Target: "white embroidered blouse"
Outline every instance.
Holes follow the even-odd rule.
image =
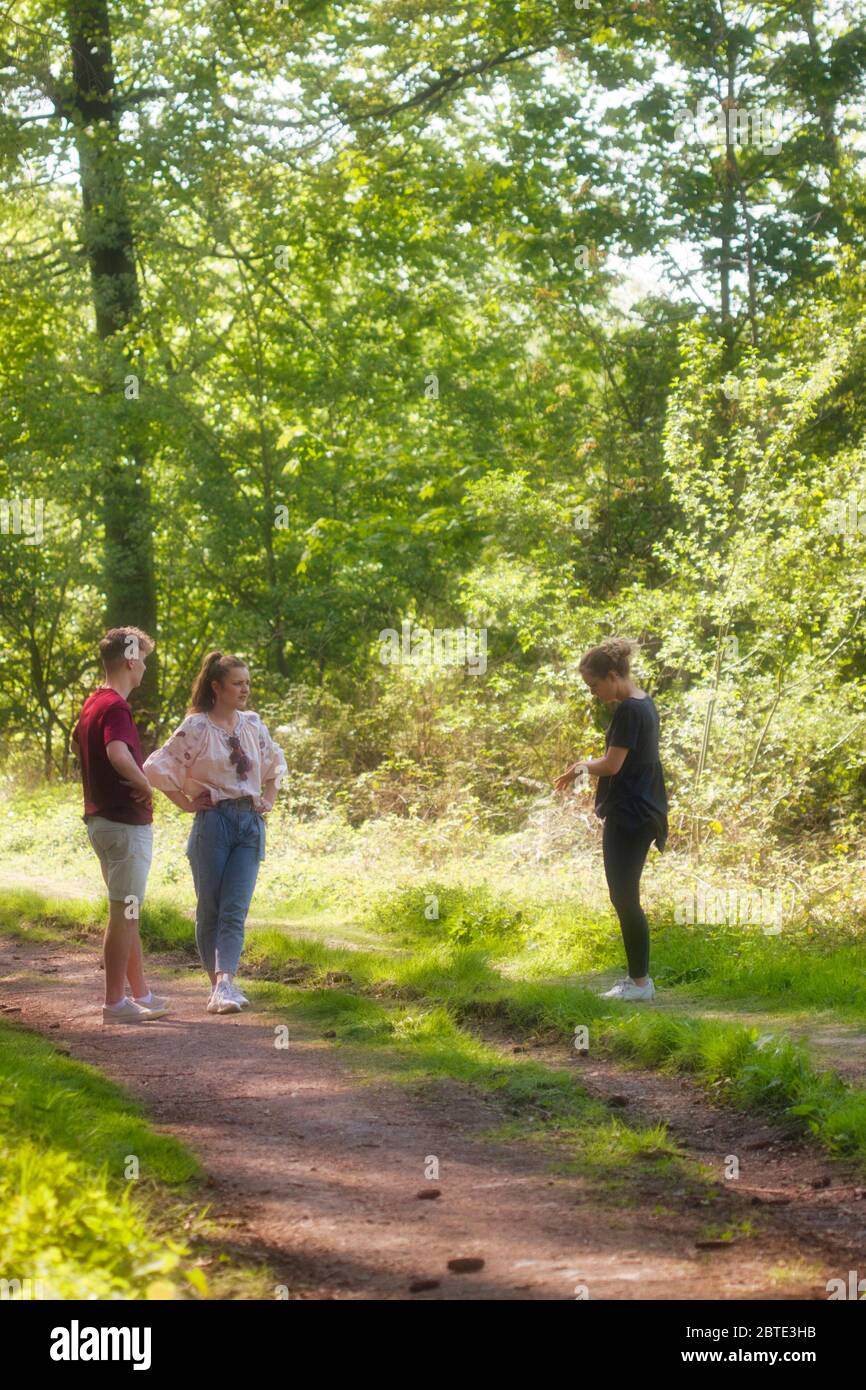
[[[261,797],[263,785],[274,778],[277,788],[287,773],[286,758],[255,711],[240,711],[233,731],[223,730],[204,713],[189,714],[163,746],[150,754],[144,763],[143,772],[152,786],[164,790],[179,791],[192,800],[204,790],[210,793],[212,804],[223,799],[245,796]]]

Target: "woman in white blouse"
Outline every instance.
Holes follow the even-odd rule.
[[[233,982],[244,943],[245,923],[265,847],[264,815],[271,810],[280,781],[287,771],[284,755],[257,714],[246,708],[250,693],[250,676],[246,664],[236,657],[216,650],[206,655],[193,687],[188,715],[166,744],[146,758],[144,772],[152,786],[159,788],[183,810],[195,816],[187,847],[197,899],[195,940],[213,988],[206,1009],[212,1013],[234,1013],[249,1002]]]

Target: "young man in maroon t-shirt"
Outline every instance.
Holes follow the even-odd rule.
[[[84,819],[105,880],[109,899],[109,919],[104,942],[105,990],[103,1022],[140,1022],[163,1016],[167,1011],[167,1000],[153,996],[144,979],[139,917],[152,856],[152,792],[143,772],[139,737],[127,697],[143,680],[146,656],[154,649],[153,640],[136,627],[111,628],[99,643],[106,682],[86,699],[73,735],[78,748],[84,794]],[[127,978],[131,987],[132,998],[124,993]]]

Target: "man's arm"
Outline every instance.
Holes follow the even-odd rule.
[[[137,764],[127,744],[120,740],[112,740],[106,746],[106,753],[111,764],[122,780],[132,787],[134,800],[150,804],[152,797],[152,791],[149,783]]]

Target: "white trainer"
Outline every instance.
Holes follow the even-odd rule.
[[[233,979],[230,984],[230,988],[231,996],[242,1006],[247,1006],[251,1003],[249,1000],[236,984]]]
[[[630,977],[626,977],[599,997],[627,1002],[642,1001],[648,1001],[654,998],[655,992],[653,980],[648,977],[646,985],[640,986],[636,985]]]
[[[103,1005],[102,1011],[103,1023],[139,1023],[161,1017],[166,1010],[153,1010],[140,1006],[129,997],[125,997],[115,1005]]]
[[[133,997],[133,1002],[153,1013],[156,1012],[163,1014],[168,1011],[169,1000],[168,997],[155,996],[151,991],[149,999]]]
[[[233,995],[231,982],[223,976],[217,983],[211,1000],[208,1006],[208,1011],[222,1014],[240,1012],[241,1005]]]

